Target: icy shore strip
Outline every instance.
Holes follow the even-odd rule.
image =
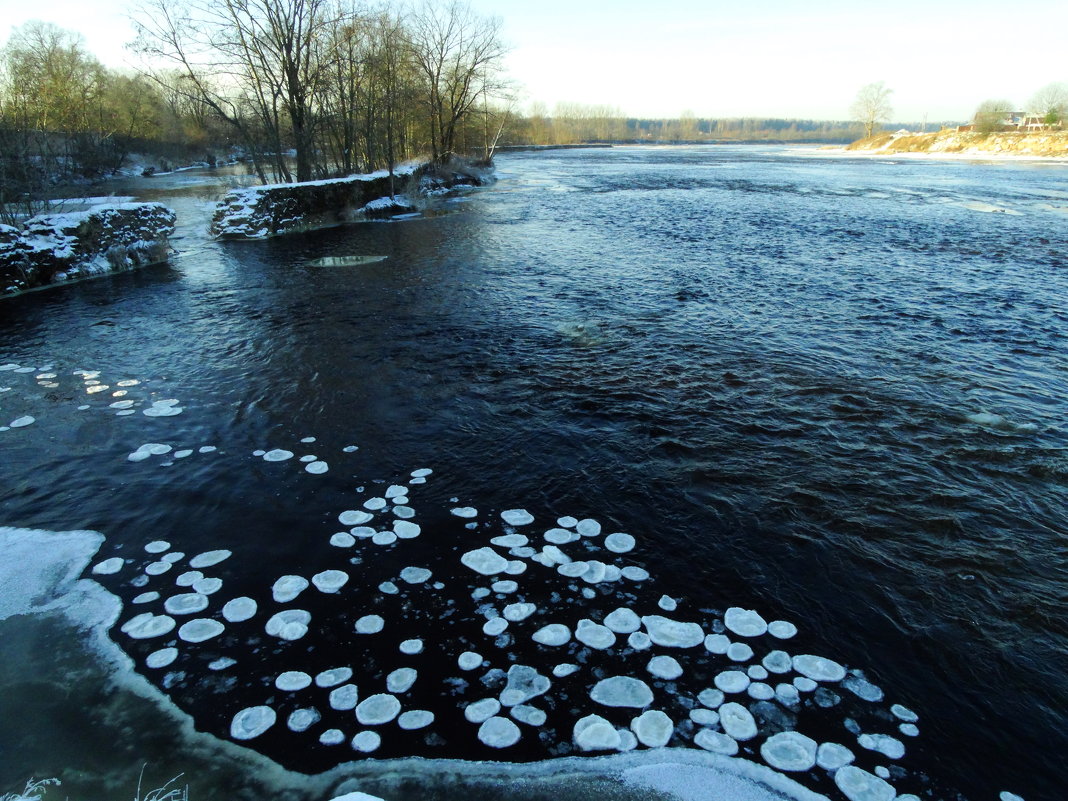
[[[987,134],[963,131],[945,130],[934,133],[915,133],[907,132],[885,133],[855,142],[843,148],[849,153],[858,155],[869,154],[888,155],[921,154],[940,157],[958,157],[1052,159],[1063,160],[1068,159],[1068,131],[1004,132]]]
[[[29,219],[19,228],[0,224],[0,296],[15,294],[32,289],[84,278],[127,270],[166,261],[170,253],[169,238],[175,228],[176,215],[172,210],[158,203],[119,203],[97,206],[83,211],[39,215]]]
[[[492,173],[457,162],[446,166],[426,164],[405,165],[395,170],[392,177],[385,170],[342,178],[290,184],[277,184],[239,189],[229,192],[217,206],[211,224],[211,234],[226,239],[263,239],[286,234],[335,226],[359,220],[385,218],[417,211],[418,199],[476,187],[492,182]]]

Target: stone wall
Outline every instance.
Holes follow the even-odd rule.
[[[417,211],[422,199],[462,188],[479,186],[491,180],[488,173],[461,166],[445,168],[421,165],[402,167],[395,171],[392,185],[387,171],[328,180],[252,187],[229,192],[217,206],[210,226],[213,236],[231,239],[262,239],[285,234],[333,226],[365,219],[383,218]]]
[[[39,215],[30,219],[19,228],[0,226],[0,295],[13,294],[30,289],[87,277],[126,270],[166,261],[170,254],[169,237],[174,231],[176,217],[173,211],[159,203],[124,203],[68,213]]]

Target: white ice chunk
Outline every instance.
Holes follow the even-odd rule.
[[[223,606],[222,613],[225,620],[232,623],[242,622],[249,619],[255,615],[257,611],[257,603],[254,599],[247,597],[238,597],[229,601]]]
[[[511,665],[507,675],[507,683],[505,689],[501,692],[500,699],[502,705],[509,707],[524,703],[548,691],[551,686],[551,681],[535,669],[525,665]]]
[[[574,542],[580,539],[580,535],[576,532],[560,528],[553,528],[546,531],[543,536],[546,541],[556,545],[562,545]]]
[[[563,678],[571,675],[579,671],[580,669],[579,665],[568,663],[562,663],[555,666],[552,670],[553,675],[558,678]]]
[[[628,637],[628,646],[635,650],[646,650],[652,646],[652,641],[647,633],[640,631],[634,631]]]
[[[520,722],[531,726],[538,727],[544,725],[547,719],[546,713],[542,710],[529,705],[522,704],[512,707],[509,714],[516,720]]]
[[[193,587],[191,586],[205,577],[201,571],[193,570],[184,572],[176,578],[175,583],[177,586],[188,587]]]
[[[319,742],[324,745],[332,746],[341,744],[345,740],[345,736],[343,732],[337,729],[328,729],[321,734],[319,738]]]
[[[417,524],[403,520],[397,520],[393,522],[393,530],[397,537],[401,539],[412,539],[419,536],[421,532],[421,527]]]
[[[208,596],[198,593],[184,593],[168,597],[164,603],[164,608],[169,614],[176,615],[181,615],[192,614],[200,612],[207,608],[209,601]]]
[[[362,753],[370,753],[375,751],[381,746],[381,735],[374,731],[366,730],[358,733],[352,738],[351,747],[355,750]]]
[[[655,748],[666,746],[674,730],[674,724],[670,717],[660,710],[647,710],[640,715],[632,719],[630,727],[640,743],[646,747]]]
[[[616,707],[643,708],[649,706],[653,700],[653,692],[644,681],[627,676],[615,676],[599,681],[590,692],[591,699],[597,703],[607,706]]]
[[[797,633],[797,627],[793,624],[787,621],[779,620],[768,623],[768,631],[773,637],[784,640],[794,637]]]
[[[331,708],[341,711],[346,711],[355,708],[358,701],[358,689],[356,685],[350,684],[345,684],[332,689],[329,694],[328,699]]]
[[[635,566],[626,566],[621,569],[621,575],[625,578],[632,581],[638,582],[646,580],[649,578],[649,572],[643,568]]]
[[[751,659],[754,654],[753,650],[748,644],[736,642],[729,645],[726,654],[729,659],[736,662],[745,662]]]
[[[524,620],[537,611],[537,606],[532,603],[521,602],[507,605],[503,611],[503,617],[507,620],[513,622],[518,622]]]
[[[529,541],[528,537],[517,533],[499,536],[490,539],[490,543],[499,547],[506,548],[510,548],[521,547],[527,545]]]
[[[701,729],[694,735],[694,743],[705,750],[726,756],[733,756],[738,753],[739,748],[736,740],[728,735],[708,729]]]
[[[323,688],[331,688],[349,680],[353,674],[353,670],[348,667],[340,667],[325,670],[316,675],[314,681],[317,686]]]
[[[345,548],[352,547],[355,543],[357,539],[347,532],[339,532],[332,535],[330,540],[330,544],[335,547]]]
[[[329,594],[336,593],[348,582],[349,578],[348,574],[340,570],[328,570],[315,574],[312,578],[312,582],[321,592]]]
[[[845,746],[836,743],[826,742],[820,744],[817,750],[817,755],[816,760],[819,767],[829,771],[833,771],[853,762],[855,758],[853,752]]]
[[[363,503],[364,508],[370,511],[378,511],[384,509],[388,502],[383,498],[379,497],[372,497]]]
[[[898,726],[899,731],[903,736],[916,737],[919,735],[919,729],[916,725],[909,723],[903,723]]]
[[[167,647],[150,653],[146,658],[145,663],[148,668],[153,669],[159,669],[167,666],[173,663],[179,654],[178,649],[173,647]]]
[[[171,546],[169,542],[160,540],[156,540],[147,544],[144,549],[147,552],[152,554],[163,553],[169,550]]]
[[[400,574],[400,578],[408,584],[420,584],[425,582],[430,579],[432,575],[432,571],[425,568],[409,566],[401,570]]]
[[[779,650],[772,650],[761,661],[762,666],[772,673],[781,674],[789,672],[792,668],[792,661],[790,657],[786,652]]]
[[[311,617],[310,613],[305,610],[295,609],[288,609],[275,614],[266,622],[265,629],[267,634],[289,641],[300,639],[307,633]]]
[[[601,525],[598,521],[588,518],[578,521],[576,528],[579,534],[584,537],[593,537],[598,536],[601,532]]]
[[[493,592],[503,594],[510,594],[516,592],[519,586],[518,583],[513,580],[500,580],[490,585]]]
[[[369,697],[357,705],[355,714],[358,721],[363,725],[381,725],[392,721],[401,712],[401,702],[391,694],[376,694]]]
[[[124,559],[120,557],[113,557],[104,560],[95,565],[92,569],[92,574],[103,575],[108,575],[117,573],[125,564]]]
[[[853,765],[847,765],[840,768],[834,775],[835,784],[850,801],[892,801],[897,794],[895,788],[887,782]]]
[[[795,670],[802,675],[815,681],[836,682],[842,680],[846,674],[845,668],[839,664],[827,658],[811,655],[799,655],[793,657],[792,663]]]
[[[698,700],[702,705],[711,709],[716,709],[724,703],[725,695],[720,689],[707,688],[698,694]]]
[[[180,627],[178,633],[179,638],[189,643],[200,643],[217,636],[225,630],[225,626],[220,622],[206,617],[189,621]]]
[[[403,485],[390,485],[384,493],[384,498],[391,500],[398,497],[406,496],[408,491],[407,487]]]
[[[150,613],[142,613],[132,618],[123,625],[120,630],[134,639],[147,639],[162,636],[173,630],[176,625],[174,619],[166,615],[154,615]]]
[[[875,751],[882,754],[891,759],[899,759],[903,757],[905,753],[905,747],[902,742],[891,736],[883,734],[861,734],[858,738],[858,743],[862,748]]]
[[[317,709],[313,708],[303,708],[292,711],[287,720],[287,725],[289,729],[295,732],[301,732],[305,731],[320,720],[321,716]]]
[[[317,475],[325,474],[329,469],[329,465],[327,462],[320,460],[315,460],[305,465],[305,471],[310,474]]]
[[[636,546],[636,541],[633,536],[625,533],[612,533],[606,537],[604,543],[607,550],[614,553],[621,554],[630,552]]]
[[[275,581],[272,587],[272,594],[275,601],[279,603],[287,603],[293,600],[301,594],[309,585],[309,581],[301,576],[291,575],[284,575]]]
[[[607,615],[604,619],[604,625],[618,634],[629,634],[638,630],[641,625],[641,620],[633,611],[627,608],[620,607]]]
[[[477,509],[470,507],[457,507],[450,510],[452,515],[465,519],[469,519],[477,517]]]
[[[229,558],[233,552],[229,550],[221,549],[201,553],[191,558],[188,565],[192,568],[199,569],[213,566]]]
[[[398,724],[401,729],[406,730],[416,730],[425,728],[433,723],[435,717],[434,713],[427,710],[410,710],[400,714],[398,718]]]
[[[747,687],[746,692],[752,699],[766,701],[775,698],[775,690],[769,685],[762,682],[754,682]]]
[[[480,725],[478,733],[478,739],[487,746],[495,748],[508,748],[518,742],[521,736],[521,732],[516,724],[507,718],[499,717],[491,717]]]
[[[276,722],[277,716],[274,710],[267,706],[256,706],[240,710],[232,720],[230,728],[230,736],[236,740],[248,740],[259,736],[269,729]]]
[[[566,644],[571,638],[571,631],[566,625],[553,623],[546,625],[537,631],[532,635],[532,639],[540,644],[548,646],[561,646]]]
[[[15,419],[8,424],[10,428],[18,428],[28,426],[35,422],[35,417],[27,415]]]
[[[338,515],[338,519],[341,524],[345,526],[359,526],[373,519],[373,515],[363,511],[357,510],[347,510]]]
[[[817,757],[817,741],[795,731],[784,731],[771,736],[760,747],[761,756],[768,765],[778,770],[792,772],[808,771],[815,766]]]
[[[160,593],[155,591],[150,591],[148,592],[142,593],[136,596],[132,599],[131,603],[136,604],[142,604],[154,602],[160,598]]]
[[[464,715],[467,720],[472,723],[480,724],[497,714],[501,709],[501,703],[495,698],[483,698],[467,705],[464,709]]]
[[[920,719],[917,714],[911,710],[899,704],[893,704],[890,709],[891,713],[900,720],[907,722],[914,723]]]
[[[375,634],[381,632],[384,627],[384,619],[380,616],[376,614],[372,614],[363,616],[356,621],[355,626],[356,633],[363,634]]]
[[[399,647],[400,652],[407,655],[415,655],[421,653],[424,647],[422,639],[415,638],[402,641]]]
[[[485,547],[467,552],[461,557],[461,563],[478,573],[488,576],[504,572],[508,566],[508,561],[491,548]]]
[[[206,577],[194,581],[191,587],[195,592],[207,595],[215,594],[223,585],[222,579],[212,577]]]
[[[564,516],[557,519],[557,525],[564,528],[573,528],[578,524],[578,520],[571,516]]]
[[[460,669],[466,671],[474,670],[482,665],[483,657],[476,652],[466,651],[459,655],[457,662]]]
[[[747,708],[735,702],[727,702],[719,707],[720,723],[726,733],[734,739],[741,741],[752,739],[757,733],[757,726],[754,718]]]
[[[534,518],[526,509],[512,509],[503,511],[501,514],[502,519],[510,526],[520,526],[529,524],[533,522]]]
[[[378,545],[390,545],[396,542],[398,538],[395,532],[389,531],[385,531],[381,532],[377,532],[371,537],[373,544]]]
[[[689,713],[689,718],[696,724],[700,726],[713,726],[717,725],[719,721],[719,717],[718,713],[712,710],[701,707],[693,708]]]
[[[755,610],[748,610],[738,607],[727,608],[724,618],[724,624],[728,630],[742,637],[756,637],[765,634],[768,629],[768,624]]]
[[[287,671],[280,674],[275,680],[275,685],[277,689],[287,692],[292,692],[304,689],[311,685],[312,679],[310,675],[302,671]]]
[[[391,693],[396,694],[402,694],[408,691],[414,684],[418,675],[417,671],[413,668],[403,667],[390,672],[387,676],[386,681],[387,690]]]
[[[173,565],[169,562],[157,561],[149,564],[145,567],[144,572],[146,575],[153,576],[161,575],[171,569]]]
[[[583,619],[578,622],[575,633],[575,638],[584,644],[595,649],[602,650],[612,647],[616,641],[616,634],[606,627],[588,619]]]
[[[653,643],[666,647],[690,648],[701,644],[705,636],[699,624],[677,621],[656,615],[642,617],[642,622],[645,626]]]
[[[380,583],[377,589],[384,594],[391,595],[399,594],[399,589],[395,583],[390,581]]]
[[[589,715],[576,721],[572,738],[581,751],[614,751],[620,747],[619,733],[613,725],[599,715]]]
[[[714,681],[716,687],[725,693],[739,693],[744,692],[751,682],[747,674],[741,671],[733,670],[722,672],[715,676]]]
[[[670,656],[663,655],[659,655],[651,658],[647,665],[647,669],[650,674],[657,678],[670,681],[679,678],[684,672],[682,666],[677,660]]]
[[[281,462],[293,458],[294,454],[290,451],[282,449],[272,449],[272,450],[265,452],[262,457],[264,461],[271,462]]]
[[[669,596],[667,595],[662,595],[658,602],[658,606],[665,611],[675,611],[677,608],[677,601]]]
[[[802,692],[812,692],[819,686],[813,679],[802,676],[800,677],[796,677],[792,682],[796,689]]]

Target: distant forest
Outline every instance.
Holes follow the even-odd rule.
[[[551,111],[538,102],[521,109],[517,88],[504,73],[500,21],[480,16],[460,0],[368,8],[358,0],[189,0],[178,7],[167,0],[138,0],[133,10],[139,37],[130,47],[149,66],[138,72],[107,69],[87,49],[79,33],[36,21],[15,29],[0,51],[0,221],[29,213],[59,185],[96,180],[132,163],[176,166],[241,159],[264,181],[300,181],[384,169],[414,158],[445,162],[457,157],[488,163],[499,146],[746,141],[842,143],[859,138],[858,123],[778,119],[707,119],[684,113],[677,119],[636,119],[611,106],[560,103]]]

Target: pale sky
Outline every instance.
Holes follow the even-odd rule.
[[[523,106],[538,100],[551,109],[558,102],[612,105],[630,116],[674,117],[688,110],[700,117],[765,117],[847,119],[852,98],[863,84],[883,80],[893,91],[894,121],[966,120],[984,98],[1006,98],[1021,107],[1037,89],[1053,81],[1068,82],[1068,0],[882,0],[760,0],[753,2],[703,0],[471,0],[477,11],[502,19],[504,40],[512,47],[507,63],[509,75],[524,88]],[[0,0],[0,40],[5,41],[11,27],[39,18],[82,33],[93,55],[115,68],[132,60],[122,45],[133,37],[124,13],[131,0]]]

